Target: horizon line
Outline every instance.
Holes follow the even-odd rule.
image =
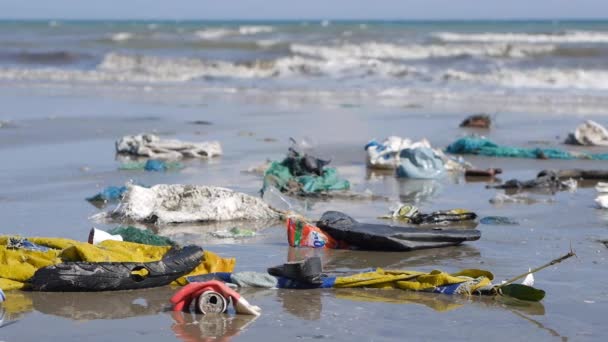
[[[505,22],[514,21],[608,21],[608,17],[574,17],[552,18],[456,18],[362,18],[154,18],[150,17],[146,18],[45,18],[23,17],[0,17],[0,21],[211,21],[209,22],[218,21],[277,21],[289,22],[306,21],[317,21],[321,22],[326,21],[344,22],[353,21],[384,22],[429,22],[452,21],[482,22],[485,21],[501,21]]]

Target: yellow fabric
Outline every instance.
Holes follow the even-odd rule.
[[[384,270],[379,268],[376,271],[357,274],[345,277],[337,277],[335,281],[334,288],[341,288],[365,287],[380,288],[397,288],[405,290],[420,291],[426,291],[434,289],[435,287],[462,283],[473,279],[480,278],[479,282],[468,289],[472,292],[480,288],[490,285],[494,275],[487,271],[474,269],[466,269],[456,273],[450,274],[437,270],[427,273],[415,271]]]
[[[39,245],[54,248],[46,252],[35,251],[24,249],[10,249],[6,248],[8,236],[0,236],[0,287],[4,290],[19,289],[23,288],[24,282],[33,276],[37,269],[59,263],[71,261],[104,262],[152,262],[161,260],[170,248],[169,246],[154,246],[128,242],[107,240],[95,245],[68,239],[36,237],[27,240]],[[217,272],[232,272],[235,265],[235,258],[222,258],[211,252],[205,251],[200,265],[187,275],[179,279],[175,283],[183,285],[187,283],[184,277]]]

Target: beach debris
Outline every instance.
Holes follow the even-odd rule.
[[[408,227],[378,224],[361,223],[346,214],[335,211],[328,211],[317,221],[316,226],[335,240],[344,243],[353,248],[364,250],[393,251],[408,251],[427,248],[434,248],[458,245],[466,241],[474,241],[480,238],[481,232],[474,229],[446,229],[437,227],[429,228]]]
[[[590,120],[586,120],[586,121],[578,126],[573,133],[569,133],[569,134],[565,141],[566,144],[582,145],[591,146],[608,146],[608,131],[605,127],[594,121]]]
[[[186,142],[174,139],[163,139],[156,135],[150,134],[134,135],[124,136],[116,142],[116,152],[120,154],[126,154],[156,159],[171,160],[175,160],[183,158],[211,158],[222,154],[222,149],[220,143],[216,141],[204,142]]]
[[[596,153],[598,154],[569,151],[553,148],[522,148],[499,145],[491,141],[486,138],[474,136],[469,136],[459,139],[447,147],[446,152],[453,154],[469,154],[485,156],[500,157],[528,158],[543,159],[567,159],[565,160],[577,159],[608,160],[608,153]]]
[[[418,147],[416,148],[412,148],[404,149],[400,151],[397,158],[398,164],[396,171],[397,177],[405,178],[424,179],[435,179],[444,175],[445,171],[444,163],[441,157],[430,148],[426,147]]]
[[[596,190],[599,194],[595,199],[595,201],[599,207],[599,208],[604,209],[608,209],[608,183],[602,182],[598,182],[595,188]]]
[[[547,174],[552,173],[556,174],[560,179],[568,179],[595,180],[608,180],[608,170],[594,170],[572,169],[567,169],[565,170],[543,170],[539,172],[538,177],[543,176]]]
[[[154,232],[149,229],[141,229],[136,227],[130,226],[119,226],[108,231],[107,233],[116,235],[121,237],[124,241],[138,243],[147,245],[164,246],[170,246],[177,245],[175,242],[168,238],[154,233]]]
[[[397,208],[391,211],[389,215],[381,216],[378,218],[398,220],[406,223],[419,224],[447,224],[453,222],[472,221],[478,217],[475,213],[465,209],[458,209],[435,211],[427,214],[421,213],[417,207],[409,204],[399,204]]]
[[[551,198],[539,197],[534,197],[524,193],[517,193],[510,195],[503,193],[497,193],[493,198],[489,200],[490,203],[495,205],[510,204],[508,203],[515,204],[528,204],[526,205],[541,203],[553,203],[555,199]]]
[[[597,240],[601,243],[605,245],[604,246],[608,248],[608,239],[604,240]]]
[[[464,120],[461,122],[460,127],[475,128],[489,129],[491,125],[491,119],[489,115],[485,114],[475,114],[468,117]]]
[[[4,302],[6,300],[6,296],[2,289],[0,289],[0,303]],[[0,327],[1,325],[2,321],[1,323],[0,321]]]
[[[33,237],[27,238],[8,236],[0,236],[0,288],[5,290],[22,289],[29,286],[38,291],[90,291],[135,289],[166,285],[176,280],[180,285],[185,283],[185,277],[215,272],[232,272],[235,263],[235,259],[223,259],[213,253],[192,245],[183,247],[171,246],[154,246],[114,240],[101,241],[97,245],[63,238]],[[16,239],[25,240],[29,243],[14,244],[10,241]]]
[[[475,169],[469,169],[465,170],[465,177],[494,177],[499,174],[502,174],[502,169],[500,168],[489,168],[485,170]]]
[[[109,202],[118,201],[122,196],[127,189],[127,186],[108,186],[98,193],[90,197],[86,198],[87,201],[92,202],[101,202],[105,203]]]
[[[222,230],[210,233],[213,237],[222,238],[247,238],[256,236],[256,231],[250,229],[246,229],[235,227],[232,228],[228,230]]]
[[[269,168],[272,161],[268,160],[264,162],[256,165],[251,166],[245,170],[241,171],[244,173],[259,175],[263,176],[265,171]]]
[[[133,220],[138,222],[161,223],[176,223],[242,220],[266,220],[277,219],[280,215],[278,211],[272,208],[261,199],[225,188],[199,185],[162,184],[147,188],[130,184],[121,201],[111,215],[116,218]]]
[[[519,222],[511,218],[502,216],[489,216],[481,218],[479,222],[482,224],[489,225],[519,225]]]
[[[170,170],[178,170],[184,168],[183,164],[179,162],[171,162],[160,160],[152,159],[148,159],[150,160],[139,162],[127,162],[122,164],[119,168],[121,170],[140,170],[151,171],[162,172]]]
[[[88,239],[88,243],[95,245],[97,245],[102,242],[108,240],[119,241],[123,241],[123,236],[119,235],[118,234],[114,235],[111,233],[93,227],[90,231],[89,234]]]
[[[235,310],[237,314],[243,314],[259,316],[262,313],[260,308],[251,304],[243,297],[222,282],[215,280],[211,280],[206,282],[196,282],[190,283],[182,288],[173,295],[170,300],[173,305],[173,311],[178,311],[189,310],[191,303],[195,301],[195,305],[198,313],[204,314],[211,313],[223,313],[226,311],[228,302],[232,302]]]
[[[577,189],[577,180],[571,179],[564,181],[559,178],[556,173],[549,171],[531,180],[523,181],[512,179],[498,185],[487,185],[486,188],[505,189],[530,190],[547,190],[552,192],[566,190],[572,191]]]
[[[287,194],[304,196],[338,190],[348,190],[351,184],[346,180],[338,178],[337,169],[325,167],[331,161],[321,159],[307,154],[303,154],[290,147],[287,157],[281,162],[273,161],[264,174],[264,183],[261,192],[263,193],[267,187],[272,186]]]
[[[370,140],[364,147],[367,153],[366,161],[367,165],[370,169],[386,169],[391,170],[396,169],[399,165],[399,156],[401,152],[407,149],[427,148],[432,149],[430,142],[425,139],[415,142],[408,138],[404,138],[396,136],[389,136],[381,143],[374,139]],[[446,171],[460,171],[473,167],[461,157],[446,156],[440,149],[433,149],[434,154],[442,159]]]
[[[304,220],[295,218],[287,218],[287,230],[288,244],[292,247],[328,248],[331,249],[343,249],[348,248],[348,245],[340,241],[336,240],[316,226],[308,223]]]

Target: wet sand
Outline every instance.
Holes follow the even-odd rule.
[[[485,189],[486,182],[468,182],[460,175],[436,181],[398,180],[388,174],[366,171],[363,146],[369,139],[395,135],[429,139],[434,146],[444,146],[472,131],[457,127],[462,118],[479,110],[489,111],[496,121],[493,130],[481,132],[496,142],[518,146],[563,146],[560,142],[584,117],[606,124],[602,115],[556,111],[522,110],[519,106],[436,103],[387,102],[366,98],[279,97],[235,94],[196,94],[152,89],[148,91],[76,88],[14,87],[5,84],[0,87],[0,120],[11,120],[12,127],[0,128],[0,156],[3,161],[0,176],[0,212],[3,233],[27,236],[57,236],[85,240],[91,225],[106,229],[115,225],[94,223],[88,218],[102,210],[83,200],[109,185],[120,185],[131,179],[146,184],[185,183],[223,186],[255,195],[262,185],[260,176],[241,172],[268,159],[281,159],[287,150],[289,137],[312,139],[317,153],[330,158],[341,174],[352,182],[354,189],[388,197],[389,201],[359,201],[337,200],[311,202],[307,216],[317,217],[327,210],[341,210],[363,221],[373,222],[398,201],[414,201],[424,211],[463,207],[484,216],[507,216],[521,223],[517,226],[478,225],[483,238],[462,246],[405,253],[289,249],[283,225],[260,227],[256,238],[237,240],[210,239],[203,233],[213,228],[199,226],[157,227],[159,232],[183,242],[195,242],[212,251],[237,258],[237,271],[264,271],[267,267],[314,254],[321,255],[328,271],[343,272],[364,270],[374,267],[454,271],[464,268],[481,268],[493,272],[499,282],[544,263],[573,249],[579,256],[537,274],[535,286],[548,292],[543,302],[535,304],[511,303],[484,298],[469,298],[388,290],[244,290],[245,297],[264,311],[258,319],[240,316],[208,317],[171,314],[166,303],[175,289],[167,288],[111,293],[64,294],[11,292],[4,306],[4,321],[18,320],[0,329],[0,341],[25,341],[57,339],[64,341],[130,340],[134,341],[199,340],[217,336],[250,341],[274,339],[389,340],[483,339],[502,340],[603,340],[608,333],[604,316],[608,309],[608,273],[606,269],[608,249],[596,240],[608,238],[608,213],[595,208],[593,187],[585,187],[551,196],[534,195],[550,203],[493,205],[488,201],[502,190]],[[190,160],[183,171],[162,173],[119,171],[113,142],[122,135],[150,132],[185,140],[220,140],[226,155],[210,161]],[[531,160],[465,157],[479,168],[499,167],[505,170],[500,179],[528,179],[544,168],[605,168],[605,162]],[[211,121],[211,125],[191,125],[194,120]],[[587,148],[594,152],[607,152],[601,148]]]

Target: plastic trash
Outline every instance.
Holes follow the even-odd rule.
[[[346,190],[350,188],[350,183],[346,180],[340,179],[335,168],[329,168],[325,166],[330,162],[305,154],[303,155],[291,147],[287,156],[282,162],[272,162],[270,166],[264,173],[264,184],[261,191],[262,195],[269,186],[273,186],[277,188],[282,192],[297,195],[306,195],[337,190]]]
[[[364,147],[367,153],[367,163],[368,167],[376,169],[397,169],[397,155],[403,150],[408,148],[425,147],[430,148],[431,146],[429,142],[425,139],[415,142],[407,138],[403,138],[396,136],[389,136],[381,143],[380,143],[374,139],[370,140]]]
[[[85,199],[90,202],[111,202],[121,200],[122,196],[127,189],[127,186],[108,186],[101,191],[95,195]]]
[[[173,311],[179,311],[188,310],[193,300],[197,302],[196,307],[199,313],[204,314],[213,312],[218,313],[226,312],[226,302],[231,301],[237,314],[246,314],[258,316],[262,313],[259,307],[250,304],[246,299],[242,297],[235,291],[231,289],[225,284],[217,280],[213,280],[205,282],[196,282],[188,284],[174,294],[170,300],[173,305]]]
[[[206,142],[187,142],[171,139],[164,139],[152,134],[139,134],[141,135],[124,136],[116,142],[116,153],[147,157],[157,159],[174,160],[184,158],[211,158],[222,154],[222,149],[220,143],[216,141]]]
[[[608,180],[608,170],[594,170],[572,169],[567,169],[565,170],[543,170],[536,176],[539,177],[548,174],[553,173],[557,175],[561,179],[571,179],[594,180]]]
[[[498,168],[488,168],[490,169],[483,170],[473,169],[469,169],[465,170],[465,177],[493,177],[497,175],[502,173],[502,169]]]
[[[419,224],[445,224],[453,222],[474,221],[478,216],[473,212],[463,209],[458,209],[435,211],[427,214],[421,213],[417,207],[407,204],[400,204],[397,209],[393,210],[389,215],[382,216],[379,218],[384,218],[393,219],[408,223]]]
[[[123,241],[123,237],[120,235],[112,235],[112,233],[109,233],[99,229],[93,228],[89,231],[88,242],[91,244],[97,245],[103,241],[110,240],[119,241]]]
[[[425,147],[420,147],[416,148],[410,148],[402,150],[399,154],[398,158],[397,177],[420,179],[435,179],[441,177],[445,171],[444,162],[432,149]]]
[[[124,163],[118,168],[121,170],[138,170],[151,171],[162,172],[170,170],[178,170],[184,168],[184,164],[177,162],[170,162],[159,160],[151,159],[144,162],[130,162]]]
[[[57,291],[64,292],[79,291],[108,291],[137,289],[164,286],[193,271],[200,263],[203,256],[203,251],[201,247],[192,245],[181,248],[172,247],[160,261],[143,263],[133,262],[105,262],[101,263],[79,262],[67,262],[41,268],[37,270],[33,277],[29,279],[29,283],[34,291]]]
[[[522,148],[499,145],[485,138],[470,136],[459,139],[447,147],[446,152],[453,154],[468,154],[497,157],[535,158],[536,159],[581,159],[608,160],[608,153],[593,154],[580,152],[574,152],[557,149],[543,148]]]
[[[292,262],[288,262],[282,265],[272,267],[268,268],[268,273],[273,276],[278,277],[283,277],[292,280],[309,284],[322,284],[322,273],[323,271],[320,257],[311,257],[304,260]]]
[[[496,196],[488,201],[492,204],[498,205],[507,204],[526,204],[531,205],[529,204],[544,203],[552,203],[555,201],[551,198],[534,197],[524,193],[517,193],[512,195],[508,195],[503,193],[497,193],[499,194],[494,195]]]
[[[478,240],[481,235],[480,231],[473,229],[445,229],[439,228],[429,229],[376,224],[360,223],[343,213],[335,211],[329,211],[324,213],[317,223],[317,227],[338,241],[342,241],[354,248],[365,250],[392,251],[403,251],[450,246],[461,244],[462,242]]]
[[[1,288],[0,290],[0,303],[4,302],[6,299],[6,297],[3,291],[2,290]]]
[[[244,220],[271,220],[279,218],[280,212],[272,208],[261,199],[224,188],[198,185],[162,184],[147,188],[134,185],[129,185],[127,190],[117,208],[111,213],[112,217],[120,219],[130,219],[138,222],[161,223],[175,223]]]
[[[597,122],[591,120],[587,120],[578,126],[574,132],[569,134],[565,141],[566,144],[582,145],[595,146],[608,146],[608,130]]]
[[[303,220],[295,218],[288,218],[286,223],[287,227],[287,232],[288,242],[291,247],[301,247],[324,248],[336,249],[341,248],[347,248],[347,245],[334,239],[319,228],[306,222]]]
[[[522,181],[515,179],[511,179],[500,185],[488,185],[487,188],[504,189],[516,189],[520,190],[525,189],[529,190],[533,189],[537,189],[553,191],[570,190],[576,190],[577,182],[573,180],[562,181],[556,173],[550,171],[543,174],[534,179],[526,181]]]
[[[461,122],[460,127],[474,128],[478,128],[489,129],[491,125],[491,118],[486,114],[475,114],[468,117],[464,120]]]
[[[481,218],[480,221],[481,224],[490,225],[519,225],[519,222],[510,218],[502,216],[489,216]]]
[[[166,237],[158,235],[148,229],[141,229],[131,226],[124,227],[120,226],[107,231],[110,234],[114,234],[119,236],[125,241],[143,244],[147,245],[164,246],[172,246],[177,244],[170,239]]]

